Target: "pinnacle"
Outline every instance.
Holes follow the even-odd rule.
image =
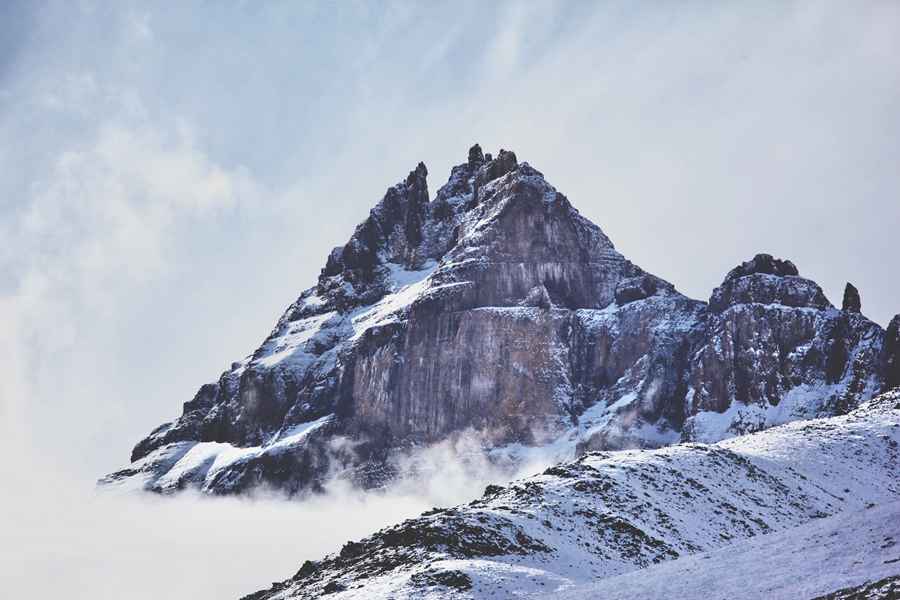
[[[859,313],[861,312],[861,302],[858,289],[850,283],[848,281],[845,287],[842,305],[842,310],[845,311]]]
[[[482,151],[480,145],[476,143],[469,149],[468,158],[468,165],[470,169],[474,169],[478,167],[485,162],[485,158]]]

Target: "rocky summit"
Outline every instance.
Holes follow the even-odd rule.
[[[680,294],[673,285],[631,263],[536,170],[504,149],[494,158],[476,145],[431,200],[424,163],[388,191],[344,246],[333,249],[315,285],[290,306],[260,348],[200,389],[176,420],[156,428],[134,447],[129,467],[101,479],[101,485],[164,492],[193,488],[211,494],[241,493],[261,488],[294,496],[316,491],[338,478],[364,488],[384,486],[399,475],[397,455],[463,434],[476,436],[485,453],[553,445],[563,460],[591,451],[659,447],[678,442],[714,442],[796,420],[842,415],[900,381],[900,316],[885,330],[864,316],[858,292],[848,283],[841,310],[833,306],[816,283],[802,277],[794,263],[761,254],[732,270],[706,303]]]

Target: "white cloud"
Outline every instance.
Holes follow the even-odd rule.
[[[4,285],[0,300],[4,360],[3,413],[15,412],[23,421],[3,419],[10,429],[1,442],[31,433],[17,429],[24,423],[39,425],[73,443],[85,432],[79,428],[97,419],[91,411],[106,412],[116,403],[96,386],[96,372],[110,356],[103,349],[105,320],[116,317],[134,294],[144,293],[179,270],[179,253],[195,228],[238,212],[254,212],[261,190],[243,167],[227,171],[212,162],[198,147],[190,126],[176,119],[160,126],[149,121],[134,94],[99,85],[95,76],[80,73],[49,89],[42,85],[25,100],[38,100],[33,120],[66,117],[88,125],[66,148],[66,140],[48,139],[47,148],[56,157],[31,173],[34,179],[20,189],[22,196],[0,227],[0,271]]]
[[[229,173],[214,165],[195,146],[185,125],[180,126],[175,140],[152,128],[111,123],[102,127],[95,144],[86,151],[67,151],[58,158],[51,180],[35,184],[31,203],[20,228],[21,240],[16,246],[31,248],[31,260],[51,263],[50,273],[44,270],[41,276],[78,280],[85,287],[101,286],[109,277],[141,277],[164,267],[167,238],[182,221],[207,217],[210,212],[232,210],[237,200],[252,201],[257,193],[245,170]]]
[[[154,600],[162,597],[210,599],[237,598],[291,576],[306,561],[339,550],[342,544],[428,508],[420,499],[372,496],[364,499],[329,497],[301,503],[266,500],[251,501],[182,497],[177,500],[157,498],[116,498],[78,493],[51,480],[32,488],[25,502],[23,494],[6,501],[0,521],[5,533],[0,549],[0,578],[4,595],[24,600],[54,598],[121,598]],[[22,484],[15,478],[6,482]]]

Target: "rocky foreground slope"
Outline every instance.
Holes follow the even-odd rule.
[[[759,580],[751,584],[762,591],[769,576],[768,597],[810,598],[839,587],[866,586],[873,575],[889,593],[900,570],[900,525],[890,520],[900,512],[900,391],[882,395],[843,416],[792,423],[711,445],[690,443],[658,449],[590,453],[504,487],[489,486],[483,497],[465,506],[432,511],[363,539],[320,561],[305,563],[294,577],[244,599],[251,600],[310,598],[472,599],[551,596],[578,600],[599,597],[633,598],[714,597],[698,586],[699,595],[678,593],[691,587],[690,577],[717,577],[713,568],[706,572],[703,565],[728,564],[728,555],[745,556],[738,569],[755,569]],[[784,554],[806,551],[808,559],[841,571],[832,573],[788,572],[760,561],[804,564]],[[845,517],[810,529],[796,528],[839,513]],[[741,575],[721,570],[719,580],[740,582]],[[750,545],[740,541],[768,534],[774,536]],[[869,556],[853,551],[878,543]],[[632,577],[617,586],[617,576]],[[790,589],[808,591],[790,597]],[[699,558],[677,559],[713,552]]]
[[[474,435],[486,450],[556,444],[564,457],[588,451],[656,447],[683,441],[712,442],[794,420],[844,414],[881,391],[900,384],[900,316],[886,330],[861,315],[859,296],[849,283],[840,311],[791,263],[762,254],[732,270],[706,303],[683,296],[669,283],[632,264],[537,171],[504,150],[495,159],[475,145],[465,163],[453,168],[449,181],[430,200],[424,164],[386,193],[346,244],[331,253],[317,283],[289,307],[263,345],[212,383],[203,386],[175,421],[160,426],[134,447],[131,466],[101,479],[101,485],[164,492],[193,488],[214,494],[238,493],[262,487],[292,496],[318,490],[336,477],[366,488],[382,486],[399,475],[399,457],[460,434]]]

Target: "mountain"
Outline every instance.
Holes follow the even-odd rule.
[[[212,383],[202,386],[177,419],[155,429],[132,450],[131,466],[101,479],[101,486],[169,493],[187,487],[214,494],[244,493],[261,487],[292,496],[318,491],[337,478],[366,489],[387,485],[402,473],[401,457],[457,436],[472,435],[486,452],[503,453],[515,461],[521,449],[551,445],[560,459],[598,450],[659,447],[678,442],[712,442],[796,420],[844,414],[884,389],[900,384],[900,315],[886,330],[861,315],[859,295],[849,283],[840,311],[791,263],[762,254],[732,270],[707,303],[682,296],[673,285],[631,263],[536,170],[503,149],[495,159],[475,145],[464,163],[453,168],[448,182],[430,199],[423,163],[385,194],[345,245],[331,252],[316,284],[291,305],[259,348]]]
[[[277,600],[289,598],[476,598],[526,596],[580,600],[590,598],[644,598],[745,597],[753,587],[765,597],[806,598],[900,574],[900,534],[896,519],[900,512],[900,390],[884,394],[843,416],[791,423],[710,445],[689,443],[653,450],[594,452],[504,487],[488,486],[483,497],[465,506],[434,510],[356,542],[347,543],[340,552],[319,561],[305,563],[295,576],[243,600]],[[728,593],[714,596],[716,588],[702,589],[703,577],[720,583]],[[807,563],[789,553],[806,551]],[[758,580],[740,583],[751,572]]]

